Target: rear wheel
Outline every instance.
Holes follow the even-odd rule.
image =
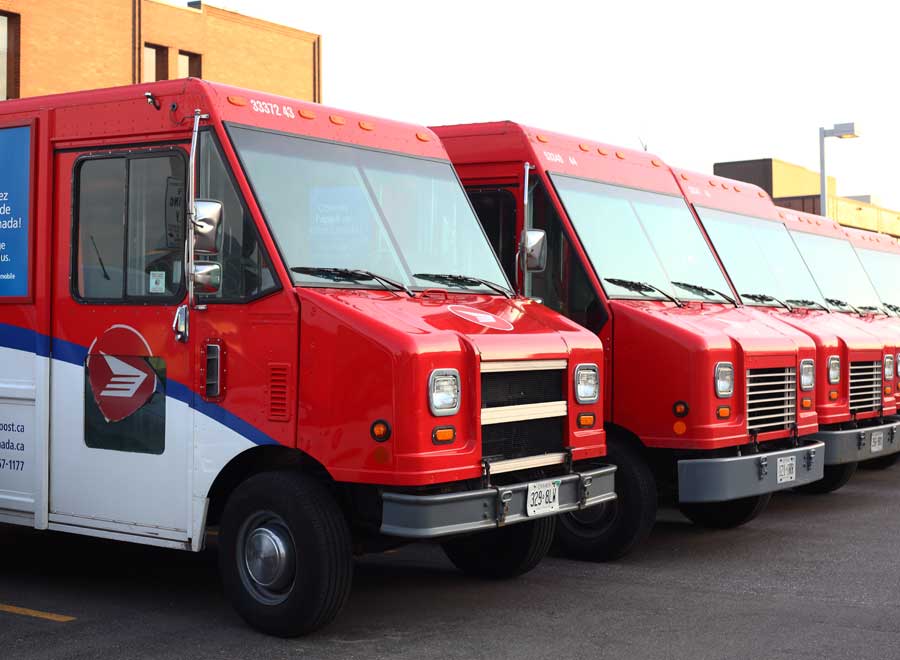
[[[890,455],[871,459],[859,463],[859,468],[870,470],[881,470],[894,466],[900,458],[900,453],[895,453]]]
[[[294,637],[312,632],[331,622],[343,606],[350,592],[352,577],[352,558],[350,533],[342,512],[325,486],[316,480],[292,471],[280,471],[259,474],[247,480],[232,494],[225,508],[220,529],[220,569],[225,590],[238,613],[252,626],[266,633],[284,637]]]
[[[557,540],[560,548],[566,555],[580,559],[596,561],[611,561],[626,555],[649,534],[655,522],[657,507],[657,488],[653,474],[638,450],[624,439],[612,438],[608,441],[607,461],[616,466],[615,481],[616,499],[594,507],[560,515],[557,527]]]
[[[857,462],[842,464],[825,466],[823,479],[797,488],[795,490],[802,493],[809,494],[826,494],[837,490],[846,485],[857,469],[858,465]]]
[[[771,492],[760,495],[721,502],[679,503],[679,509],[688,519],[699,526],[716,529],[727,529],[737,527],[752,521],[765,509],[771,498]]]
[[[442,545],[443,550],[453,564],[464,573],[482,578],[503,579],[515,577],[529,572],[545,557],[549,550],[553,539],[556,523],[556,517],[547,517],[445,541]]]

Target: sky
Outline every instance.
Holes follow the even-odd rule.
[[[818,127],[855,121],[860,139],[826,141],[826,173],[838,177],[838,195],[871,194],[876,202],[900,210],[900,38],[900,3],[893,0],[844,2],[793,0],[770,1],[632,0],[580,2],[572,0],[463,0],[430,2],[333,0],[310,2],[274,0],[216,0],[211,4],[322,35],[323,100],[327,105],[425,125],[507,119],[629,148],[646,147],[672,165],[710,172],[715,161],[774,157],[818,170]]]

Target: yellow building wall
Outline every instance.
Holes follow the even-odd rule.
[[[820,194],[820,172],[810,170],[801,166],[772,158],[772,196],[777,198],[816,195]],[[828,176],[826,185],[828,195],[836,195],[836,181],[834,177]]]
[[[169,78],[177,77],[178,50],[201,54],[202,78],[312,101],[321,101],[320,36],[203,4],[200,10],[147,0],[0,0],[0,11],[20,15],[20,51],[19,96],[24,97],[137,83],[143,68],[143,45],[147,43],[167,47]],[[134,13],[139,6],[141,34],[137,38],[137,49],[133,47]]]

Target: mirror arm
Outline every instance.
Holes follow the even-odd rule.
[[[188,309],[204,310],[206,306],[198,306],[196,303],[193,276],[194,272],[194,246],[196,217],[195,192],[197,146],[199,134],[200,121],[209,118],[209,114],[203,114],[201,110],[198,108],[194,110],[189,162],[188,184],[187,188],[188,192],[187,226],[185,267],[188,290]]]

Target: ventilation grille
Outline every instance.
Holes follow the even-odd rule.
[[[747,422],[749,431],[768,432],[790,429],[796,420],[796,368],[768,368],[766,369],[752,369],[747,372]]]
[[[852,362],[850,366],[850,378],[849,382],[850,394],[850,411],[854,413],[877,411],[881,409],[882,397],[882,362],[878,361]]]
[[[563,377],[565,372],[561,370],[540,370],[536,371],[491,372],[481,374],[482,396],[481,407],[485,408],[550,402],[563,400]]]
[[[482,453],[484,458],[494,458],[511,459],[563,451],[563,432],[564,418],[550,418],[519,421],[490,425],[482,427]]]
[[[268,417],[270,421],[290,421],[289,391],[290,375],[290,365],[286,363],[269,363],[269,386]]]

